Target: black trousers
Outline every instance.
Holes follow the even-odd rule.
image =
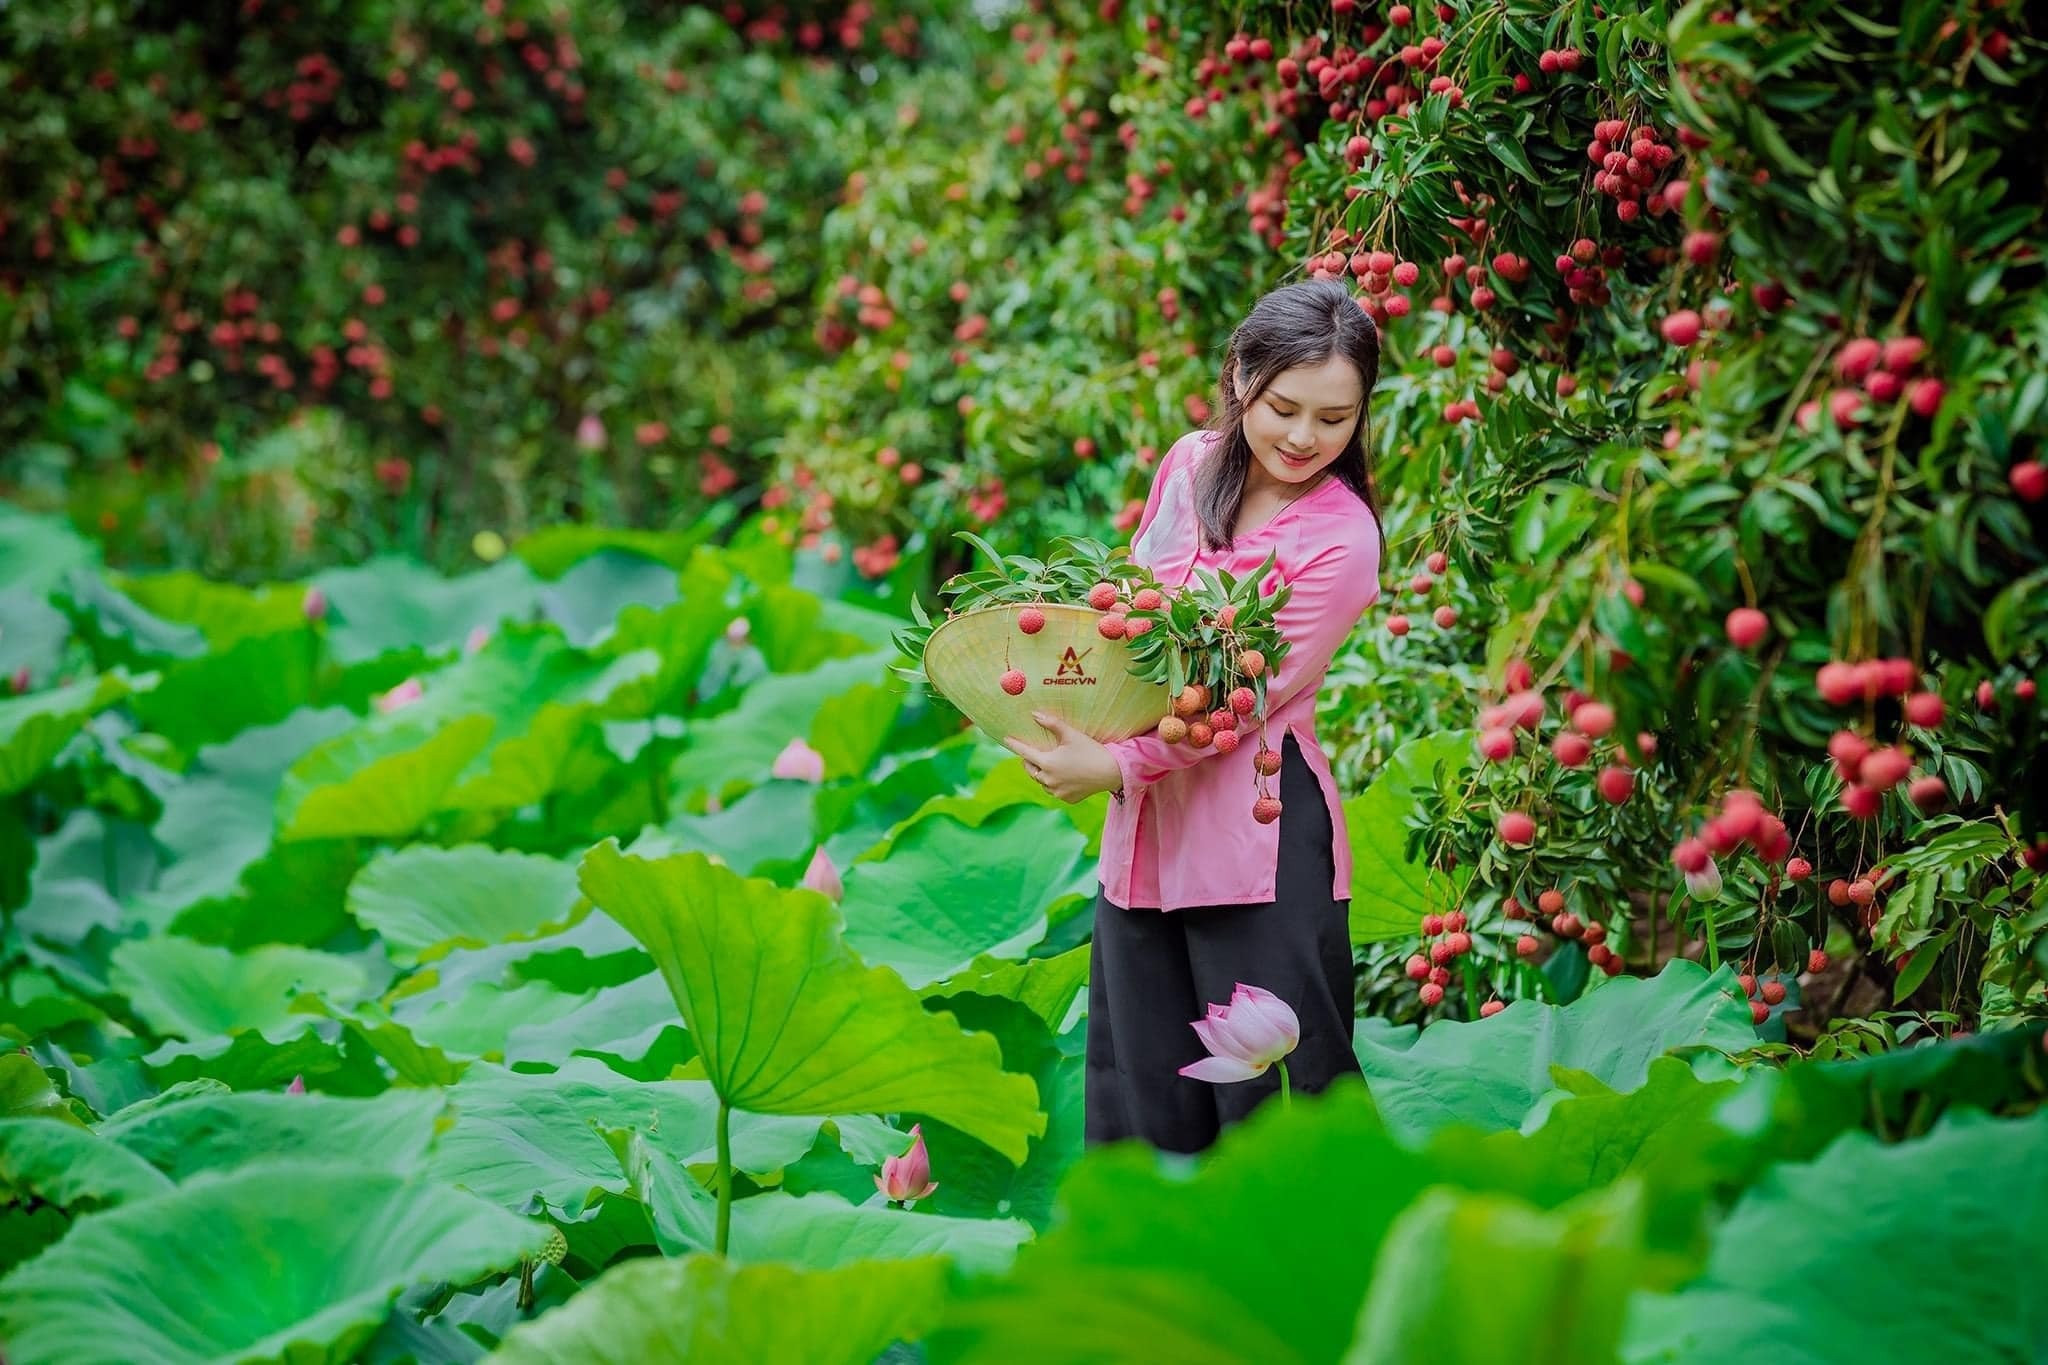
[[[1206,1150],[1225,1125],[1242,1118],[1280,1087],[1277,1066],[1252,1080],[1222,1084],[1182,1077],[1177,1070],[1209,1054],[1190,1024],[1205,1015],[1209,1003],[1227,1004],[1237,981],[1261,987],[1286,1000],[1301,1021],[1301,1043],[1287,1059],[1290,1087],[1297,1093],[1317,1093],[1340,1074],[1362,1074],[1351,1044],[1356,995],[1346,899],[1333,899],[1333,832],[1320,787],[1290,732],[1282,743],[1280,842],[1275,901],[1262,904],[1206,906],[1171,911],[1118,907],[1098,893],[1092,946],[1085,1063],[1084,1138],[1087,1147],[1136,1136],[1163,1150],[1190,1153]]]

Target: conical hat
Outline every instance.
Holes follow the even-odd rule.
[[[1034,603],[1046,618],[1042,630],[1029,636],[1016,625],[1022,603],[975,608],[938,624],[927,639],[923,659],[925,675],[935,689],[989,736],[1043,744],[1049,735],[1030,715],[1036,709],[1059,715],[1081,731],[1106,743],[1150,731],[1171,708],[1167,685],[1145,681],[1129,672],[1130,648],[1126,641],[1104,639],[1096,627],[1102,614],[1086,606]],[[1013,667],[1022,671],[1027,681],[1021,695],[1008,695],[999,684],[1004,671]]]

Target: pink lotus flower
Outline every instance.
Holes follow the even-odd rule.
[[[602,449],[606,443],[606,430],[601,420],[594,414],[585,414],[580,420],[576,430],[576,442],[582,449],[594,451]]]
[[[929,1155],[921,1134],[921,1123],[912,1127],[913,1142],[907,1153],[901,1156],[886,1158],[880,1171],[875,1178],[878,1188],[889,1201],[899,1202],[921,1199],[932,1194],[937,1187],[930,1180],[930,1166]]]
[[[1280,1064],[1284,1090],[1286,1086],[1286,1070],[1283,1058],[1298,1046],[1300,1034],[1299,1020],[1290,1005],[1267,990],[1238,982],[1228,1005],[1209,1004],[1207,1016],[1191,1024],[1212,1055],[1178,1070],[1181,1075],[1200,1080],[1223,1083],[1247,1080],[1263,1074],[1270,1065]]]
[[[417,678],[409,678],[388,691],[377,696],[373,701],[378,712],[390,713],[418,701],[423,695],[423,686]]]
[[[302,1095],[306,1093],[302,1074],[296,1075],[286,1088],[285,1094],[293,1095]]]
[[[490,629],[484,625],[478,624],[469,631],[465,639],[464,648],[465,655],[472,655],[483,649],[490,639]]]
[[[317,622],[327,615],[328,601],[323,591],[317,587],[311,587],[305,593],[302,604],[303,615],[306,620]]]
[[[821,844],[814,853],[800,885],[805,888],[821,892],[836,902],[842,900],[844,895],[843,880]]]
[[[801,737],[796,737],[789,742],[773,762],[771,773],[774,778],[799,780],[817,783],[822,781],[824,770],[824,758]]]

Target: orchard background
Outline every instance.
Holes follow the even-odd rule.
[[[91,1249],[130,1244],[160,1291],[202,1294],[151,1201],[220,1220],[320,1256],[323,1184],[346,1169],[271,1092],[396,1132],[436,1093],[550,1151],[546,1171],[502,1177],[474,1128],[381,1170],[378,1275],[157,1350],[167,1360],[315,1343],[336,1359],[546,1358],[621,1304],[799,1302],[784,1349],[946,1359],[1168,1336],[1302,1358],[1601,1359],[1925,1359],[1959,1352],[1901,1286],[1952,1289],[2019,1359],[2048,1346],[1998,1274],[1963,1275],[1942,1232],[1864,1194],[1971,1163],[1993,1172],[1973,1254],[2039,1254],[2048,841],[2041,706],[2048,355],[2045,37],[2025,6],[1984,3],[1685,5],[745,4],[107,0],[0,10],[0,430],[0,969],[6,973],[0,1155],[11,1268],[79,1314],[0,1311],[10,1359],[76,1358],[107,1293]],[[1127,539],[1161,450],[1213,414],[1223,340],[1265,289],[1314,274],[1346,280],[1386,341],[1370,444],[1387,537],[1382,597],[1330,670],[1318,727],[1349,800],[1365,1099],[1262,1113],[1202,1171],[1216,1237],[1272,1208],[1379,1257],[1322,1286],[1324,1318],[1281,1324],[1242,1255],[1167,1230],[1188,1193],[1129,1156],[1081,1158],[1077,1112],[1088,915],[1101,805],[1044,802],[1010,760],[889,680],[890,634],[971,558],[960,530],[1020,553],[1064,535]],[[671,959],[641,932],[692,877],[708,902],[839,908],[817,931],[959,1028],[898,1069],[936,1068],[995,1034],[980,1110],[887,1084],[795,1095],[733,1069],[688,995],[746,963]],[[1099,1320],[1045,1313],[1099,1266],[1238,1285]],[[921,1118],[942,1192],[914,1209],[858,1202]],[[1377,1212],[1259,1184],[1281,1157],[1398,1194]],[[1441,1298],[1505,1244],[1539,1268],[1470,1321]],[[1817,1285],[1872,1239],[1901,1249],[1852,1323]],[[1752,1274],[1737,1251],[1791,1207],[1801,1285]],[[180,1114],[239,1137],[195,1186],[167,1138]],[[1572,1140],[1624,1120],[1646,1135],[1633,1159],[1578,1170]],[[1537,1354],[1528,1330],[1558,1301],[1589,1309]],[[664,1135],[633,1116],[643,1088],[675,1105]],[[1598,1271],[1561,1278],[1577,1237]]]

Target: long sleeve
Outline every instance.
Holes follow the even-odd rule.
[[[1368,515],[1360,524],[1366,529],[1323,548],[1286,580],[1293,586],[1291,596],[1275,617],[1277,627],[1290,646],[1284,662],[1272,676],[1267,692],[1267,716],[1276,715],[1307,687],[1320,680],[1337,651],[1379,593],[1380,541],[1377,527]],[[1198,750],[1187,744],[1169,744],[1150,733],[1105,745],[1122,771],[1124,792],[1133,793],[1171,773],[1216,755],[1213,746]]]
[[[1141,542],[1155,520],[1173,469],[1184,445],[1199,433],[1191,433],[1169,447],[1156,464],[1146,503],[1132,536],[1133,549]]]

